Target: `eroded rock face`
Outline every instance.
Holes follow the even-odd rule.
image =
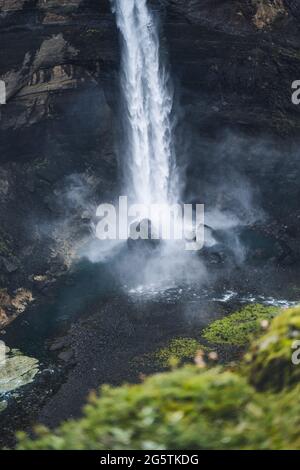
[[[94,215],[94,209],[102,199],[108,199],[111,192],[116,190],[117,180],[117,163],[114,149],[115,109],[118,101],[116,80],[119,56],[117,34],[109,0],[96,2],[83,0],[65,1],[27,1],[1,0],[0,5],[0,24],[4,46],[0,52],[0,78],[6,82],[7,104],[1,107],[0,134],[0,285],[12,291],[21,287],[35,290],[34,276],[55,277],[56,273],[64,272],[79,246],[89,234],[89,227],[81,214],[88,209]],[[2,309],[1,318],[6,317]]]
[[[252,201],[248,206],[236,210],[236,214],[258,215],[262,208],[264,224],[270,216],[274,239],[284,239],[295,263],[300,259],[300,246],[297,240],[300,233],[300,218],[299,205],[294,202],[299,199],[300,158],[298,141],[300,133],[300,106],[295,106],[291,101],[293,81],[299,79],[300,56],[299,15],[296,3],[292,0],[232,0],[153,0],[153,4],[160,8],[160,16],[164,17],[164,28],[172,72],[180,99],[180,112],[183,116],[177,134],[180,149],[178,155],[187,166],[187,188],[185,199],[205,203],[206,211],[211,207],[218,207],[223,212],[235,210],[237,201],[245,201],[244,196]]]
[[[32,294],[32,292],[23,288],[19,288],[11,296],[6,289],[0,289],[0,329],[6,326],[14,320],[19,314],[24,312],[29,304],[34,300]]]
[[[285,15],[289,15],[282,0],[253,0],[253,5],[257,8],[254,18],[254,22],[255,26],[259,29],[263,29],[268,27],[272,25],[277,19]]]
[[[291,8],[291,2],[280,0],[234,0],[229,2],[225,0],[161,0],[153,3],[160,5],[165,14],[166,31],[173,70],[179,78],[187,102],[197,108],[199,116],[197,125],[204,132],[225,126],[248,132],[263,132],[283,135],[288,132],[295,134],[300,125],[299,111],[291,104],[291,84],[297,74],[296,70],[299,65],[299,58],[297,52],[299,45],[299,23]],[[189,96],[193,93],[194,100]]]

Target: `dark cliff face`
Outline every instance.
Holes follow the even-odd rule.
[[[89,208],[103,198],[108,198],[117,180],[117,164],[114,149],[114,114],[113,109],[118,98],[117,74],[119,55],[117,32],[109,0],[97,1],[76,0],[71,2],[58,0],[45,1],[3,0],[0,4],[0,27],[2,47],[0,54],[0,74],[7,87],[7,104],[1,107],[0,134],[1,155],[0,160],[0,241],[1,287],[35,287],[32,277],[46,274],[47,282],[51,283],[54,271],[64,269],[77,242],[89,233]]]
[[[118,172],[115,149],[115,134],[119,96],[118,82],[119,48],[117,31],[109,0],[0,0],[0,27],[2,45],[0,52],[0,76],[7,83],[8,103],[1,107],[0,134],[0,280],[3,288],[25,287],[33,291],[46,287],[72,256],[75,248],[88,232],[90,214],[99,200],[109,200],[112,194],[117,194]],[[178,137],[178,154],[187,168],[187,197],[213,206],[219,200],[231,204],[241,185],[249,185],[275,224],[289,227],[292,235],[275,233],[292,246],[299,229],[299,184],[299,153],[293,143],[300,128],[300,109],[291,104],[291,83],[299,78],[299,14],[295,0],[151,0],[152,7],[158,10],[161,18],[163,46],[168,52],[178,98]],[[287,207],[292,207],[293,219],[287,212]]]
[[[300,121],[300,112],[291,102],[291,84],[297,77],[297,71],[299,64],[299,32],[300,24],[297,17],[293,1],[267,0],[232,1],[216,0],[209,1],[203,0],[178,1],[166,0],[161,2],[165,9],[166,31],[169,41],[173,68],[183,88],[195,93],[193,103],[206,95],[212,107],[202,111],[204,133],[208,128],[227,126],[249,133],[259,132],[280,135],[295,134],[299,131]],[[213,104],[220,108],[218,114],[211,112]]]
[[[298,143],[300,128],[300,107],[291,103],[292,82],[299,79],[300,18],[296,3],[292,0],[232,0],[163,0],[152,2],[161,9],[172,71],[180,98],[181,116],[177,130],[184,129],[185,145],[180,147],[179,156],[188,161],[186,198],[204,201],[207,207],[217,205],[223,210],[252,211],[258,215],[261,208],[265,214],[261,216],[262,230],[268,232],[285,246],[283,258],[297,260],[300,252],[298,242],[300,212],[299,208],[300,192],[299,182],[300,156]],[[238,200],[246,202],[237,208]]]

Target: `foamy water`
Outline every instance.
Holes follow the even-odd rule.
[[[141,284],[134,287],[124,285],[123,287],[133,301],[150,301],[171,303],[184,302],[199,302],[203,301],[215,303],[229,304],[233,302],[244,304],[253,304],[255,303],[267,306],[273,306],[283,308],[289,308],[300,304],[300,300],[289,300],[281,298],[276,298],[271,296],[257,295],[252,294],[242,295],[235,291],[231,290],[227,290],[213,294],[212,290],[208,289],[197,288],[195,285],[184,285],[180,287],[170,281],[169,283],[161,284]]]

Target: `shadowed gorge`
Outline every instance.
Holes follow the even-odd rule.
[[[299,418],[297,393],[298,369],[290,363],[292,333],[298,339],[300,248],[300,154],[299,149],[300,107],[292,102],[292,83],[300,79],[300,17],[294,0],[25,0],[0,0],[0,79],[5,83],[6,101],[0,109],[0,447],[56,448],[55,437],[61,436],[62,447],[144,449],[146,444],[179,449],[182,442],[191,448],[299,448],[299,437],[292,429]],[[114,240],[99,239],[99,204],[117,208],[119,196],[128,196],[128,204],[193,206],[183,240],[164,240],[156,213],[128,216],[127,236]],[[164,428],[164,419],[169,419],[167,391],[171,382],[174,400],[191,386],[191,412],[186,413],[191,434],[182,423],[185,405],[178,403],[175,437]],[[113,401],[125,395],[138,407],[151,407],[151,394],[161,379],[161,400],[153,404],[155,425],[145,428],[140,438],[134,438],[144,418],[143,412],[132,415],[132,408]],[[90,393],[106,383],[113,387],[91,401],[82,442],[76,441],[75,428],[84,424],[82,409]],[[17,445],[16,431],[30,432],[36,422],[51,429],[35,442],[22,435]],[[106,431],[111,407],[113,422],[133,431],[119,440]],[[99,445],[88,439],[94,414],[99,407]],[[276,415],[287,425],[289,439],[275,430]],[[217,410],[219,380],[224,385],[225,397]],[[204,218],[195,219],[195,206],[204,204]],[[278,399],[277,405],[263,403],[268,392]],[[209,411],[199,395],[202,389],[212,405]],[[237,434],[240,426],[252,430],[249,436]],[[203,248],[195,244],[200,230],[204,237]],[[151,240],[144,239],[144,233],[159,234]],[[136,241],[128,235],[138,232],[142,235]],[[219,429],[219,418],[226,426],[224,432]],[[254,408],[260,415],[256,429]],[[59,428],[67,419],[66,434]],[[179,226],[176,215],[171,222]],[[196,246],[187,250],[187,242]]]

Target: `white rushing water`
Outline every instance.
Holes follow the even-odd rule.
[[[148,206],[152,204],[169,204],[177,202],[178,182],[176,176],[176,165],[172,142],[172,125],[171,116],[173,104],[172,92],[169,86],[169,77],[161,61],[158,28],[154,17],[147,4],[147,0],[112,0],[122,40],[122,89],[124,105],[123,119],[126,131],[126,139],[122,151],[122,156],[128,195],[134,203],[144,204]]]

